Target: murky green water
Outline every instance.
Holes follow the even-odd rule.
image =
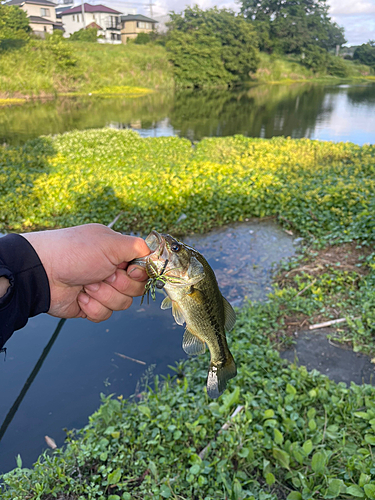
[[[261,85],[239,90],[188,91],[173,93],[160,92],[136,98],[100,98],[96,97],[62,98],[45,102],[31,102],[24,105],[0,108],[0,142],[18,144],[44,134],[54,134],[76,129],[98,128],[105,126],[138,130],[142,136],[179,135],[194,141],[206,136],[224,136],[238,134],[254,137],[271,137],[281,135],[297,138],[302,137],[338,141],[350,141],[361,144],[375,141],[375,84],[337,85],[317,85],[306,83],[287,85]]]

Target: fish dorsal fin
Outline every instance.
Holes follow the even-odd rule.
[[[169,296],[166,296],[162,302],[161,305],[161,309],[164,310],[172,308],[172,301]]]
[[[189,284],[193,285],[197,283],[203,279],[205,275],[204,268],[202,264],[200,263],[196,257],[192,256],[190,260],[188,271]]]
[[[225,320],[225,330],[229,332],[230,331],[232,330],[236,321],[236,316],[235,312],[229,302],[223,297],[222,296],[223,301]]]
[[[182,346],[185,352],[189,355],[196,355],[201,354],[205,352],[205,343],[193,334],[189,331],[191,330],[186,329],[184,334]]]
[[[172,301],[172,313],[175,320],[177,324],[182,325],[185,323],[185,319],[183,314],[177,302],[176,301]]]

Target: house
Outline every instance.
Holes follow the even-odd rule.
[[[92,5],[84,2],[84,16],[83,14],[81,5],[71,8],[63,10],[60,14],[65,31],[64,36],[68,37],[73,33],[87,27],[95,27],[98,31],[98,35],[103,36],[97,40],[103,43],[108,43],[121,44],[121,12],[100,4],[98,5]]]
[[[143,15],[136,14],[136,15],[121,16],[121,23],[122,27],[121,32],[121,38],[123,43],[126,43],[128,39],[132,39],[136,38],[139,33],[149,33],[155,30],[155,26],[158,21],[156,21]]]
[[[52,34],[55,29],[63,30],[61,21],[57,20],[55,8],[56,4],[48,0],[11,0],[5,5],[14,5],[18,6],[27,13],[29,19],[29,23],[33,33],[43,38],[44,38],[46,33]]]

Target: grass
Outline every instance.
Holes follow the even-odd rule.
[[[371,354],[375,353],[375,253],[374,189],[375,147],[282,138],[268,140],[237,137],[206,139],[192,147],[189,141],[176,138],[141,139],[136,133],[104,129],[73,133],[31,141],[21,148],[3,147],[0,151],[1,230],[21,230],[39,227],[54,227],[93,221],[107,223],[120,211],[124,212],[116,229],[148,231],[152,228],[181,234],[191,231],[204,231],[211,227],[251,216],[275,215],[282,224],[305,237],[304,251],[280,270],[274,290],[266,303],[247,303],[239,313],[234,331],[229,336],[229,345],[238,366],[238,374],[219,401],[211,401],[204,390],[208,360],[206,355],[175,364],[176,378],[155,379],[151,389],[147,384],[137,397],[125,402],[121,396],[104,398],[84,430],[69,433],[65,448],[43,454],[32,469],[23,469],[21,456],[17,460],[17,468],[4,476],[3,500],[140,500],[172,498],[182,500],[303,500],[375,498],[375,387],[337,384],[322,375],[282,361],[273,347],[281,342],[287,342],[290,326],[345,315],[349,323],[339,334],[339,340]],[[245,406],[226,431],[218,432],[239,404]],[[175,221],[182,212],[188,216],[180,225]],[[200,456],[207,445],[208,452]]]
[[[71,92],[97,92],[109,87],[111,94],[116,88],[131,87],[139,87],[153,89],[173,87],[173,78],[171,68],[164,48],[159,46],[121,45],[100,44],[79,42],[62,42],[56,47],[43,41],[35,40],[20,49],[2,53],[0,59],[0,94],[6,97],[23,95],[32,96],[42,96],[52,94]]]
[[[259,82],[266,83],[293,82],[311,80],[336,81],[346,79],[335,76],[331,76],[324,73],[315,73],[300,63],[296,57],[276,54],[271,55],[261,52],[260,54],[260,64],[258,69],[251,77]],[[346,69],[347,79],[371,79],[371,71],[368,66],[357,64],[351,61],[343,60]]]

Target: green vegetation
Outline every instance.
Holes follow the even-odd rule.
[[[119,398],[106,398],[85,429],[69,433],[66,449],[45,453],[31,470],[22,468],[22,459],[18,457],[17,468],[2,478],[7,488],[1,493],[4,500],[51,500],[56,497],[72,500],[200,499],[265,500],[375,499],[375,470],[373,458],[375,443],[375,387],[337,384],[316,372],[284,364],[271,344],[288,341],[291,324],[343,316],[349,320],[335,339],[374,354],[375,350],[375,256],[373,249],[375,238],[375,147],[280,138],[269,140],[251,139],[240,136],[204,140],[192,147],[188,140],[176,138],[141,139],[136,133],[106,129],[72,133],[30,141],[21,148],[5,147],[0,148],[0,209],[2,230],[60,226],[95,221],[107,223],[120,211],[124,211],[115,228],[148,232],[151,228],[182,234],[190,230],[202,231],[219,224],[254,216],[276,215],[279,221],[304,236],[307,245],[299,257],[284,266],[278,275],[276,288],[266,303],[247,303],[241,312],[229,342],[238,366],[238,376],[230,382],[228,391],[217,401],[209,400],[204,389],[207,367],[207,355],[175,365],[176,379],[155,380],[151,390],[147,383],[139,397],[126,402]],[[217,434],[238,404],[245,407],[228,429]],[[184,222],[175,222],[181,213],[188,215]]]
[[[0,55],[2,50],[16,48],[22,46],[29,38],[31,31],[27,14],[17,6],[11,6],[0,4]]]
[[[366,44],[362,44],[361,46],[357,47],[353,55],[353,59],[360,61],[363,64],[365,64],[374,68],[375,68],[375,41],[370,41]]]
[[[269,51],[280,51],[284,53],[301,53],[311,45],[318,46],[326,50],[332,50],[346,42],[343,29],[338,26],[328,15],[329,7],[325,0],[298,0],[294,1],[274,0],[242,0],[241,12],[245,15],[248,20],[253,22],[259,34],[261,49]]]
[[[27,143],[22,147],[1,147],[0,198],[0,229],[19,231],[41,227],[56,227],[89,222],[110,222],[121,210],[124,214],[117,227],[125,231],[138,230],[146,233],[151,229],[177,231],[181,233],[191,230],[202,231],[213,226],[248,217],[277,215],[296,225],[303,236],[321,237],[329,241],[349,241],[354,238],[373,242],[375,222],[372,216],[375,202],[374,146],[358,146],[348,143],[335,143],[277,138],[270,140],[246,138],[241,136],[205,139],[192,148],[189,140],[174,137],[141,139],[136,132],[104,129],[69,133],[52,138],[41,138]],[[176,226],[176,220],[182,212],[190,215]]]
[[[193,498],[212,500],[219,498],[257,500],[299,500],[343,498],[373,499],[375,494],[375,470],[372,455],[375,443],[375,387],[335,384],[314,370],[308,374],[305,368],[287,367],[266,339],[277,327],[278,304],[272,302],[246,307],[240,314],[230,344],[238,365],[238,375],[230,384],[230,388],[219,401],[211,402],[202,389],[206,378],[207,360],[205,356],[175,366],[176,380],[165,379],[162,384],[155,378],[153,391],[146,387],[139,402],[106,398],[97,412],[91,416],[88,426],[77,434],[69,433],[67,449],[44,453],[32,470],[22,468],[22,459],[18,457],[18,467],[3,478],[8,487],[1,497],[5,500],[37,499],[68,498],[72,500],[84,499],[123,500],[176,498],[189,500]],[[216,435],[239,403],[246,407],[233,421],[229,429]],[[210,443],[210,447],[202,459],[198,455]]]
[[[182,14],[172,13],[169,25],[167,48],[169,52],[169,56],[174,66],[176,84],[187,87],[223,86],[248,79],[250,73],[256,70],[258,62],[257,37],[250,23],[246,22],[244,18],[224,9],[220,10],[215,7],[205,11],[196,6],[192,8],[187,7]]]
[[[141,46],[132,44],[128,46],[96,44],[87,42],[70,42],[61,38],[57,33],[45,40],[33,40],[18,50],[3,52],[0,56],[0,95],[6,96],[31,95],[42,95],[69,92],[87,92],[98,91],[105,87],[124,86],[148,87],[153,89],[174,87],[173,73],[164,48],[159,46],[153,47],[152,51],[146,46]]]
[[[70,42],[71,41],[92,42],[93,43],[98,41],[97,28],[83,28],[71,34],[69,38]]]

